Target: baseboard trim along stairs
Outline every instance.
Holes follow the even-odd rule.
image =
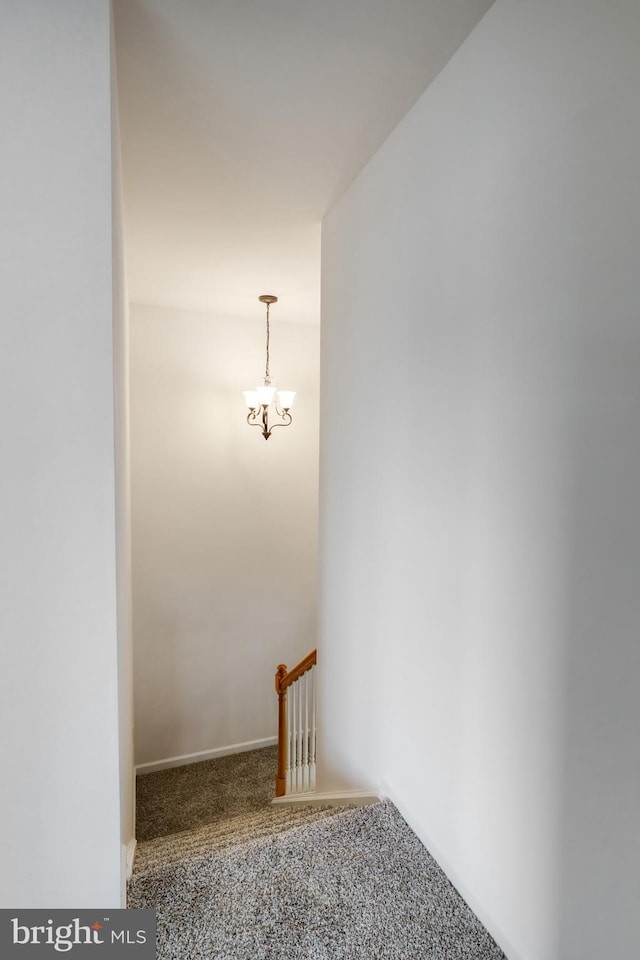
[[[311,791],[304,793],[287,795],[274,798],[271,802],[272,806],[307,806],[311,807],[324,806],[344,807],[349,806],[361,806],[379,802],[381,797],[379,792],[371,790],[349,790],[338,792],[319,792]]]
[[[233,755],[277,745],[277,737],[274,736],[230,745],[190,754],[176,756],[162,760],[138,764],[135,769],[136,774],[146,774],[204,761],[211,760],[221,757]]]
[[[133,867],[137,844],[136,838],[134,836],[129,842],[126,847],[126,876],[128,881],[131,877],[133,872]]]

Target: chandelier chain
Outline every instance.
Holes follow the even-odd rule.
[[[270,324],[269,313],[270,305],[268,302],[266,305],[266,357],[265,380],[266,385],[270,385],[270,356],[269,352],[270,330]]]

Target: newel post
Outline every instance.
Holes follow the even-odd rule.
[[[286,705],[287,695],[286,688],[283,684],[287,674],[286,664],[279,664],[275,676],[275,688],[278,695],[278,743],[276,785],[275,792],[277,797],[285,796],[286,791],[287,738],[286,733]]]

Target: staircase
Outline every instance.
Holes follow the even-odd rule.
[[[323,820],[339,812],[341,808],[331,807],[279,807],[233,817],[198,828],[160,837],[138,844],[133,875],[130,887],[130,898],[134,900],[142,879],[165,867],[175,864],[192,864],[199,860],[215,857],[232,848],[240,848],[261,842],[285,831],[307,826],[312,823]]]
[[[129,909],[155,908],[157,913],[157,957],[163,960],[191,960],[195,958],[234,960],[288,956],[279,949],[271,954],[263,944],[271,941],[268,918],[274,907],[274,890],[278,904],[286,904],[287,896],[281,893],[291,880],[290,859],[285,850],[305,844],[311,830],[344,813],[343,807],[271,806],[276,748],[268,748],[140,776],[138,780],[138,833],[139,839],[127,900]],[[181,818],[190,828],[179,829]]]
[[[155,908],[157,917],[157,960],[505,960],[503,954],[390,801],[355,807],[299,806],[286,802],[288,793],[310,796],[315,749],[314,655],[302,671],[281,666],[276,681],[280,706],[279,747],[253,751],[139,776],[138,781],[138,847],[128,890],[128,908]],[[273,805],[273,772],[277,765],[281,805]]]
[[[242,815],[227,823],[143,842],[129,889],[129,907],[157,909],[157,957],[161,960],[456,960],[505,960],[504,955],[391,804],[383,802],[362,807],[325,810],[280,808],[273,811]]]

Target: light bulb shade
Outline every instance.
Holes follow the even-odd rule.
[[[281,409],[287,410],[291,408],[293,404],[296,393],[295,391],[279,390],[278,393],[278,398]]]
[[[274,387],[266,386],[257,386],[255,392],[258,398],[259,404],[267,406],[272,402],[274,394],[276,392]]]
[[[246,404],[249,409],[256,409],[260,404],[258,393],[256,390],[247,390],[243,392],[245,399]]]

